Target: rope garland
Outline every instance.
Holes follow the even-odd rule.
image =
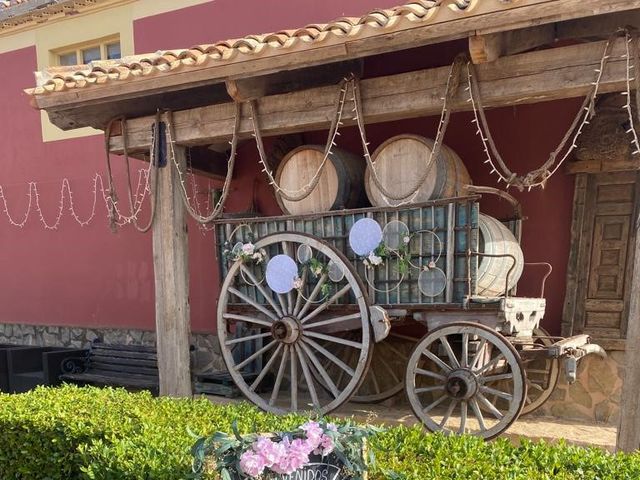
[[[302,200],[308,197],[316,187],[323,171],[330,156],[333,154],[332,149],[336,144],[336,137],[340,135],[339,128],[343,124],[342,120],[347,93],[348,85],[354,80],[345,78],[341,82],[339,90],[334,106],[335,113],[329,130],[328,137],[322,160],[316,171],[309,182],[301,188],[294,190],[288,190],[279,185],[274,176],[273,173],[266,160],[266,156],[259,123],[257,105],[255,100],[250,101],[251,118],[253,129],[253,136],[255,139],[262,171],[267,175],[269,183],[274,189],[277,195],[288,201],[297,202]]]
[[[458,90],[460,74],[463,63],[463,56],[457,56],[451,66],[446,84],[445,93],[442,98],[443,104],[434,145],[426,162],[424,172],[414,187],[410,189],[408,194],[395,194],[387,190],[379,179],[374,162],[371,157],[363,120],[361,91],[357,80],[352,80],[354,111],[354,117],[359,131],[365,158],[367,162],[375,184],[381,193],[388,206],[399,206],[410,203],[416,198],[420,189],[430,174],[430,168],[434,161],[439,157],[445,134],[449,124],[451,112],[447,106]],[[401,202],[392,205],[389,199]]]
[[[195,221],[201,224],[207,224],[218,218],[222,215],[226,200],[229,193],[234,171],[237,153],[238,135],[241,118],[241,104],[236,102],[236,110],[235,114],[233,136],[230,142],[231,148],[227,170],[221,196],[210,214],[206,216],[201,215],[199,209],[199,205],[196,200],[197,210],[193,208],[185,184],[184,175],[176,158],[174,134],[174,128],[173,115],[171,111],[167,111],[167,132],[172,168],[175,168],[179,178],[181,196],[185,207],[188,212]]]
[[[504,182],[507,188],[515,187],[522,191],[530,191],[536,187],[544,188],[548,180],[557,172],[577,146],[577,141],[583,131],[584,127],[590,123],[590,119],[595,115],[595,102],[607,63],[611,56],[612,45],[619,34],[615,34],[607,41],[600,62],[599,67],[595,69],[596,78],[592,85],[591,91],[585,98],[581,107],[568,130],[556,148],[539,168],[524,175],[519,175],[511,170],[506,164],[498,150],[489,128],[481,98],[477,75],[474,65],[469,61],[467,65],[467,89],[470,98],[466,101],[471,102],[474,115],[472,122],[476,128],[476,134],[480,136],[486,156],[484,163],[491,167],[490,173],[498,175],[498,183]],[[638,150],[637,142],[630,105],[629,99],[627,104],[634,134],[634,141]],[[629,72],[631,68],[628,64],[627,77],[627,94],[630,98],[630,87]],[[628,51],[630,42],[628,39],[626,59],[629,65],[629,55]],[[630,34],[625,29],[626,37]],[[572,142],[567,149],[570,140]]]

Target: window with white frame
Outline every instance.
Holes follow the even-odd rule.
[[[93,61],[104,60],[111,60],[121,58],[121,51],[119,37],[116,36],[92,41],[72,46],[60,48],[52,52],[58,66],[70,66],[83,64],[87,64]]]

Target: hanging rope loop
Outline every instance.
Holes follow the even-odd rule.
[[[186,209],[193,219],[197,222],[204,225],[212,222],[221,216],[229,193],[234,172],[240,125],[242,114],[242,104],[236,101],[234,124],[231,145],[231,149],[228,161],[227,171],[220,198],[209,215],[205,216],[202,215],[192,207],[186,188],[184,174],[176,158],[175,145],[175,127],[173,119],[173,113],[170,111],[167,112],[168,123],[167,128],[168,143],[171,160],[171,168],[175,168],[180,182],[180,190],[183,203]]]

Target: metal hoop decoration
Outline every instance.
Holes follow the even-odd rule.
[[[270,259],[267,264],[265,278],[269,288],[275,292],[281,294],[285,294],[291,292],[294,288],[295,281],[298,273],[298,268],[295,262],[290,256],[283,254],[279,254]]]
[[[362,218],[353,224],[349,232],[349,243],[351,248],[357,255],[362,256],[368,255],[376,249],[381,243],[383,236],[382,230],[378,222],[370,218]]]
[[[308,263],[313,257],[313,253],[312,248],[305,244],[301,244],[296,251],[296,259],[302,264]]]
[[[404,222],[397,220],[393,220],[388,222],[383,229],[383,241],[387,248],[395,251],[399,250],[401,246],[409,243],[406,239],[410,239],[410,232],[408,227]]]
[[[395,286],[389,289],[382,290],[376,287],[371,281],[367,272],[373,268],[365,268],[365,272],[364,277],[366,282],[375,292],[384,294],[392,292],[398,289],[405,278],[405,274],[401,274],[401,278],[400,278]]]
[[[432,235],[435,240],[437,240],[438,250],[437,256],[434,258],[432,255],[430,263],[436,263],[441,259],[443,249],[443,245],[442,241],[438,235],[432,230],[424,229],[426,230],[420,230],[414,233],[413,236],[420,234],[427,233]],[[413,263],[409,260],[408,262],[410,266],[419,270],[423,270],[425,266],[421,265],[417,265]]]
[[[443,270],[437,267],[423,269],[420,273],[418,279],[418,288],[423,295],[433,298],[443,293],[446,288],[447,277]]]

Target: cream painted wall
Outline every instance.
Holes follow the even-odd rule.
[[[133,28],[133,22],[137,19],[199,4],[205,3],[212,0],[115,0],[103,2],[82,10],[78,14],[71,16],[56,16],[43,23],[29,24],[0,32],[0,54],[35,45],[37,56],[37,70],[43,70],[56,62],[52,51],[68,46],[92,41],[111,36],[119,36],[122,56],[135,54]],[[64,131],[55,126],[50,122],[46,113],[41,111],[42,139],[45,142],[102,134],[98,130],[87,128]]]

